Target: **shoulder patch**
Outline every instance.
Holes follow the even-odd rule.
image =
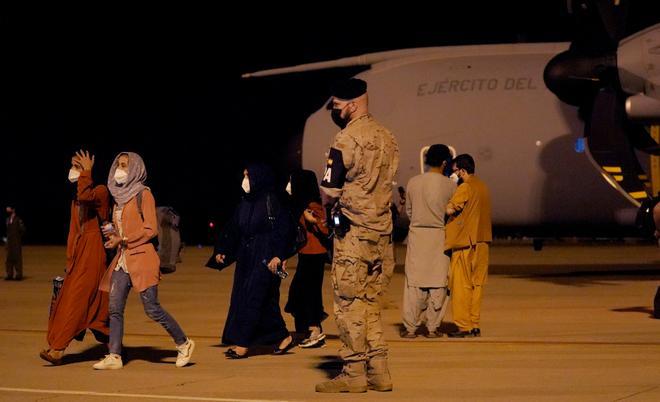
[[[341,151],[334,148],[330,148],[325,171],[320,185],[327,188],[342,188],[344,184],[346,175],[346,169],[343,162],[343,156]]]

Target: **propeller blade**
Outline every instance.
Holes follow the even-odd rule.
[[[651,155],[660,155],[660,144],[651,136],[646,127],[637,124],[629,123],[629,127],[627,129],[632,146],[637,149]]]
[[[625,35],[625,22],[628,11],[628,0],[568,0],[568,8],[573,17],[575,24],[575,38],[571,45],[571,49],[585,55],[596,55],[616,51],[619,40]]]
[[[597,94],[593,106],[591,116],[586,122],[585,131],[589,152],[593,160],[600,168],[607,181],[621,192],[631,201],[639,207],[641,200],[648,198],[647,190],[643,179],[646,175],[639,163],[626,130],[628,129],[624,107],[625,99],[622,93],[612,88],[604,88]]]

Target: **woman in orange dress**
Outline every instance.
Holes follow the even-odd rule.
[[[95,160],[88,152],[80,151],[72,159],[72,166],[69,173],[69,180],[77,186],[76,194],[71,204],[70,228],[67,243],[67,262],[63,285],[53,305],[48,325],[47,340],[49,347],[41,351],[40,357],[56,365],[61,364],[65,349],[74,338],[82,340],[86,329],[90,329],[99,342],[107,344],[109,331],[108,320],[108,293],[99,290],[100,283],[106,269],[106,257],[99,223],[107,219],[109,210],[109,195],[107,187],[103,185],[94,185],[92,178],[92,168]]]

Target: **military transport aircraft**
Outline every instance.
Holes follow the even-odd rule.
[[[657,161],[632,148],[658,155],[657,134],[654,141],[649,126],[627,122],[638,118],[645,123],[658,123],[660,115],[660,43],[660,24],[622,40],[619,46],[618,80],[608,81],[592,72],[604,57],[616,71],[612,48],[590,52],[587,42],[509,44],[437,47],[396,50],[244,74],[244,77],[259,77],[340,67],[365,66],[370,67],[356,76],[367,81],[371,114],[395,134],[399,142],[401,161],[396,182],[404,186],[410,178],[424,169],[422,157],[425,147],[436,142],[450,145],[459,153],[469,153],[475,157],[478,173],[492,188],[493,224],[521,226],[570,223],[611,224],[632,224],[641,200],[660,190]],[[324,155],[338,130],[333,124],[325,107],[309,116],[297,147],[304,167],[322,174],[325,162]],[[569,1],[569,7],[594,14],[598,1]],[[609,130],[610,136],[593,136],[595,130]],[[590,60],[590,70],[583,66],[585,59]],[[627,98],[627,106],[622,93],[635,95]],[[584,69],[574,72],[575,63]]]

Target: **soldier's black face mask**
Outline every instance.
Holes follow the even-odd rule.
[[[341,117],[341,113],[343,109],[339,109],[333,108],[331,111],[331,117],[333,121],[340,129],[344,129],[345,128],[347,124],[347,120]]]
[[[342,118],[341,116],[342,110],[352,103],[348,102],[343,108],[338,108],[334,106],[334,102],[332,100],[326,107],[331,110],[331,117],[333,121],[339,128],[343,130],[347,125],[350,120],[347,118]]]

